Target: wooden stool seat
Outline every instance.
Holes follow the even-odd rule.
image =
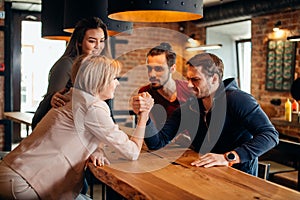
[[[274,182],[287,187],[291,188],[296,189],[298,184],[298,171],[293,171],[289,172],[286,172],[274,174],[273,179]]]
[[[272,175],[278,173],[293,171],[297,170],[296,169],[292,167],[278,163],[278,162],[266,160],[262,160],[264,161],[260,161],[261,163],[270,164],[269,174]]]

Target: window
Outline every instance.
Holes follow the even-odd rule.
[[[37,21],[27,21],[23,20],[21,24],[21,90],[21,105],[20,110],[23,112],[34,112],[37,108],[44,95],[46,94],[48,83],[48,75],[50,70],[52,66],[59,58],[63,53],[66,47],[66,42],[58,40],[50,40],[41,38],[41,22]],[[21,137],[26,137],[27,132],[25,125],[21,125]]]
[[[50,40],[41,38],[41,22],[33,21],[22,21],[22,25],[21,44],[21,112],[34,112],[46,92],[48,84],[48,73],[52,66],[59,58],[63,53],[66,47],[66,42],[58,40]]]
[[[251,92],[251,40],[239,40],[241,41],[236,41],[237,55],[238,77],[239,83],[241,90],[242,90],[249,93]]]
[[[220,57],[223,61],[224,65],[224,75],[223,79],[230,78],[232,77],[236,79],[241,90],[250,93],[251,91],[251,34],[251,21],[249,20],[208,27],[206,29],[206,44],[221,44],[223,45],[221,49],[213,50],[208,51],[213,53]]]

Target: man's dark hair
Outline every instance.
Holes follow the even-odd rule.
[[[222,80],[223,76],[224,66],[223,62],[220,58],[213,54],[209,53],[200,53],[202,54],[198,54],[191,58],[187,63],[189,65],[195,67],[202,67],[202,71],[206,76],[210,77],[214,75],[214,74],[218,74],[220,81]]]
[[[166,58],[168,66],[169,67],[173,66],[176,62],[176,54],[172,49],[171,45],[168,43],[161,43],[161,44],[153,48],[147,53],[147,57],[150,56],[155,56],[163,54],[167,55],[166,56]]]

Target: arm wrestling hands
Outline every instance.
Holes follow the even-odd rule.
[[[207,168],[215,166],[231,166],[232,164],[239,163],[240,161],[238,154],[234,151],[231,152],[234,153],[236,159],[232,162],[229,162],[226,158],[224,154],[219,154],[211,153],[203,154],[205,155],[198,157],[200,158],[196,160],[191,163],[191,165],[198,167],[203,167]],[[133,111],[137,114],[145,110],[148,110],[151,103],[150,99],[145,98],[142,96],[146,95],[142,93],[138,95],[133,97],[132,99],[133,99],[132,103]]]
[[[146,124],[148,117],[148,115],[154,103],[154,101],[150,94],[143,92],[145,93],[141,93],[140,97],[137,97],[137,99],[139,99],[143,102],[143,106],[140,107],[138,114],[139,117],[140,115],[140,120],[143,120],[143,123]],[[105,164],[109,165],[110,163],[108,159],[107,159],[103,149],[103,145],[100,144],[96,150],[90,155],[90,159],[94,166],[104,166]],[[135,140],[140,140],[133,137],[132,136],[131,140],[137,143],[139,143]]]
[[[132,106],[134,113],[138,115],[143,112],[145,111],[149,111],[149,109],[151,109],[154,103],[154,101],[150,94],[147,92],[142,92],[144,93],[140,93],[137,95],[132,97]]]

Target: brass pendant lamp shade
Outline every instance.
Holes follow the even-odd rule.
[[[203,0],[108,0],[108,17],[112,19],[124,21],[139,22],[171,22],[188,21],[195,20],[199,19],[203,17]]]
[[[108,33],[111,36],[123,32],[125,32],[129,34],[132,32],[133,23],[131,22],[126,22],[109,19],[107,16],[107,1],[110,1],[108,0],[76,0],[78,1],[70,0],[65,0],[64,26],[64,31],[72,33],[77,22],[82,19],[85,18],[94,17],[98,17],[107,25]]]
[[[60,40],[64,40],[69,41],[70,37],[71,34],[63,31],[64,11],[64,1],[60,0],[42,0],[42,9],[41,13],[42,29],[42,37],[46,39]]]

